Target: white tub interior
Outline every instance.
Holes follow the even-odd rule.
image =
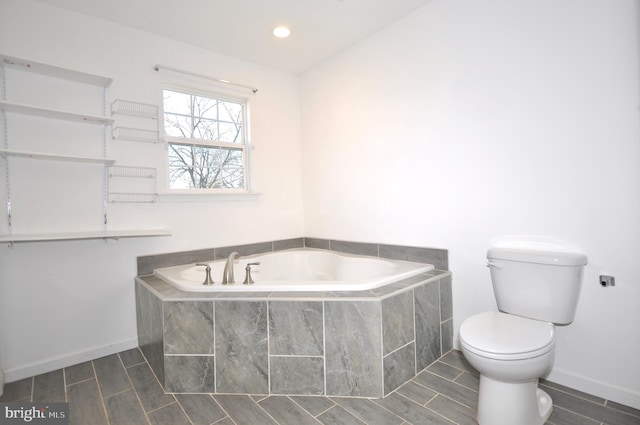
[[[377,288],[386,284],[432,270],[434,265],[428,264],[338,253],[333,251],[302,249],[296,249],[243,257],[234,261],[235,285],[221,285],[225,259],[205,263],[211,267],[211,275],[215,285],[202,285],[205,278],[205,267],[192,264],[156,269],[154,274],[178,289],[191,292],[292,291],[353,291]],[[252,262],[260,262],[260,265],[252,266],[251,274],[255,282],[253,285],[243,285],[246,264]]]

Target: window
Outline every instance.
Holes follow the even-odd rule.
[[[246,101],[207,95],[198,94],[169,89],[164,89],[163,94],[165,139],[168,141],[169,189],[247,189],[247,136]]]

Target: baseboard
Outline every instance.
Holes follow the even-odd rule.
[[[633,389],[620,387],[562,370],[558,370],[554,368],[551,372],[545,379],[573,389],[627,406],[632,407],[636,409],[640,409],[640,392]]]
[[[15,368],[4,370],[4,377],[7,383],[17,381],[29,377],[49,372],[109,355],[133,348],[137,347],[138,343],[137,337],[103,346],[91,348],[84,351],[72,353],[57,357],[42,360],[42,361],[20,366]]]

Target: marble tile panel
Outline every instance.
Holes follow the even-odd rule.
[[[165,358],[165,391],[179,393],[211,393],[215,392],[214,360],[214,356],[187,356],[167,355]]]
[[[408,291],[385,299],[381,302],[382,314],[383,350],[383,356],[405,345],[414,340],[414,334],[413,291]]]
[[[264,394],[268,393],[268,338],[267,301],[215,301],[215,332],[216,336],[215,347],[217,358],[216,370],[217,392],[224,393],[243,393]]]
[[[301,302],[269,301],[269,351],[271,355],[290,355],[319,356],[323,355],[323,302]]]
[[[441,353],[445,353],[453,349],[453,319],[451,318],[441,324]]]
[[[438,281],[434,281],[414,289],[414,299],[416,346],[416,367],[419,372],[440,357],[441,353],[440,314],[440,307],[439,286]]]
[[[381,397],[383,392],[382,383],[381,328],[381,316],[380,305],[376,302],[338,301],[334,302],[325,302],[325,346],[326,368],[326,390],[328,395],[342,396],[341,395],[373,397]]]
[[[350,254],[361,255],[373,256],[378,257],[378,245],[373,243],[365,243],[345,241],[331,240],[330,244],[331,250]]]
[[[138,282],[136,284],[136,302],[138,313],[138,321],[137,325],[138,329],[139,347],[158,378],[160,382],[164,382],[164,366],[163,329],[162,322],[163,318],[162,307],[162,302],[142,284]]]
[[[330,248],[330,240],[315,238],[305,237],[304,240],[304,246],[308,248],[323,249],[329,250]]]
[[[163,311],[164,317],[164,350],[165,354],[213,354],[214,346],[213,311],[213,302],[201,301],[177,302],[165,302]]]
[[[440,299],[441,317],[441,321],[445,321],[452,318],[453,313],[452,298],[452,278],[450,274],[449,276],[445,276],[440,279]]]
[[[434,265],[435,268],[441,270],[448,270],[448,251],[445,249],[418,247],[413,247],[381,244],[379,247],[380,252],[379,256],[383,258],[393,259],[425,263]]]
[[[234,251],[239,253],[241,257],[246,256],[263,253],[272,252],[273,248],[273,242],[264,242],[260,243],[256,243],[243,245],[230,246],[226,247],[215,248],[215,260],[226,259]]]
[[[412,378],[416,374],[415,357],[415,345],[413,342],[405,346],[383,358],[384,388],[384,395],[388,394]]]
[[[304,238],[296,238],[292,239],[273,241],[273,251],[277,251],[289,249],[300,248],[304,248]]]
[[[321,357],[298,357],[286,356],[282,357],[270,356],[270,394],[324,395],[324,359]]]
[[[214,256],[214,249],[203,249],[201,250],[196,250],[163,254],[159,254],[137,257],[137,275],[140,276],[151,274],[157,268],[168,267],[178,265],[200,262],[205,262],[213,260]]]

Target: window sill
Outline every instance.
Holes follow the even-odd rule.
[[[231,192],[227,193],[216,191],[206,191],[195,193],[192,191],[177,191],[175,192],[167,192],[159,193],[158,196],[160,202],[204,202],[219,201],[223,202],[234,201],[253,201],[258,199],[263,194],[256,192]]]

